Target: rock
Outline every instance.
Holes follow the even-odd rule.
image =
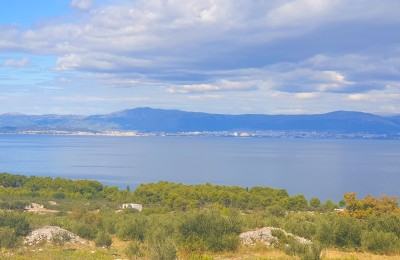
[[[283,230],[284,229],[273,227],[265,227],[260,229],[259,229],[242,233],[241,235],[240,233],[240,240],[242,244],[247,245],[253,245],[257,242],[259,242],[263,243],[268,246],[272,246],[276,245],[278,241],[279,241],[277,237],[272,236],[272,231],[277,230],[282,231],[284,235],[288,237],[292,237],[300,243],[305,244],[309,244],[313,243],[309,240],[305,238],[296,236]]]
[[[25,238],[24,243],[26,245],[35,245],[44,242],[54,242],[55,240],[56,239],[66,243],[87,243],[87,241],[83,239],[71,232],[67,230],[61,228],[57,226],[44,226],[44,227],[37,229],[33,231]]]

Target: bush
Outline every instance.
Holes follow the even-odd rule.
[[[70,241],[71,239],[70,234],[69,236],[68,232],[64,231],[65,232],[56,233],[58,234],[53,234],[52,238],[51,240],[53,244],[61,246]]]
[[[384,232],[378,231],[367,231],[362,234],[361,239],[361,244],[364,249],[374,253],[383,254],[387,254],[400,252],[400,240],[395,234],[391,233]]]
[[[25,236],[30,233],[30,228],[29,224],[26,220],[25,216],[24,215],[12,212],[8,212],[6,213],[2,212],[1,214],[0,212],[0,227],[8,227],[14,229],[15,233],[15,235],[20,236]]]
[[[134,242],[133,240],[125,250],[125,254],[130,258],[137,259],[142,259],[145,255],[146,250],[144,244],[140,242],[135,240]]]
[[[282,206],[278,205],[273,205],[268,207],[267,206],[267,211],[272,214],[272,215],[277,217],[281,217],[285,216],[286,211]]]
[[[368,230],[373,230],[386,232],[390,233],[394,233],[396,236],[400,238],[400,215],[398,214],[386,214],[384,215],[376,216],[374,215],[370,216],[367,220],[368,226]]]
[[[281,230],[272,230],[271,235],[276,238],[277,238],[276,242],[274,243],[274,247],[281,249],[283,249],[288,245],[295,242],[293,237],[292,236],[288,236]]]
[[[333,225],[332,227],[332,223],[330,223],[327,221],[322,221],[317,227],[317,228],[315,236],[315,240],[319,241],[322,245],[326,246],[330,246],[335,244],[335,231]]]
[[[80,223],[75,229],[75,233],[79,236],[86,239],[92,240],[96,238],[97,232],[97,228],[94,226],[83,223]]]
[[[361,245],[361,234],[363,226],[363,222],[360,221],[351,217],[345,216],[338,216],[334,224],[335,240],[335,244],[340,247],[356,247]]]
[[[16,247],[19,241],[14,230],[10,228],[6,227],[7,228],[0,228],[0,248],[12,248]]]
[[[107,248],[111,246],[112,242],[112,240],[109,234],[105,232],[99,232],[96,237],[95,241],[95,245],[99,247],[107,247]]]
[[[151,258],[154,259],[160,259],[158,260],[166,259],[164,260],[176,259],[177,254],[177,250],[174,242],[172,238],[167,235],[163,229],[156,228],[150,235],[148,240],[149,244],[149,249],[151,253]]]
[[[140,215],[137,214],[129,216],[130,219],[124,220],[120,222],[117,226],[117,236],[122,240],[138,240],[143,241],[145,236],[147,220],[143,217]]]
[[[321,245],[317,243],[309,244],[303,244],[296,241],[292,241],[285,249],[285,252],[289,255],[294,255],[300,257],[300,259],[305,260],[317,260],[321,259],[322,246]]]
[[[305,238],[310,239],[315,235],[316,229],[315,216],[309,214],[301,213],[295,213],[297,214],[292,214],[285,218],[283,224],[283,228],[287,231],[297,235]]]
[[[179,227],[179,231],[181,239],[182,245],[196,245],[196,247],[203,246],[205,250],[215,251],[215,252],[227,250],[232,251],[236,249],[239,243],[239,239],[237,235],[240,233],[240,224],[235,216],[223,216],[219,213],[213,212],[202,212],[200,213],[190,214],[185,218]],[[192,250],[195,248],[187,248]]]

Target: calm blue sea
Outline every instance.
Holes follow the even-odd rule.
[[[244,187],[263,186],[286,189],[291,194],[304,194],[307,198],[316,197],[339,201],[346,192],[356,192],[361,196],[386,194],[392,196],[400,196],[400,141],[390,140],[327,140],[293,139],[202,137],[131,137],[83,136],[18,135],[0,135],[0,172],[6,172],[40,176],[63,177],[77,179],[95,179],[105,184],[118,186],[124,189],[128,184],[132,188],[142,183],[163,181],[180,182],[188,184],[209,183],[223,185],[236,185]]]

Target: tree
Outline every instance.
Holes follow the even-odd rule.
[[[370,196],[372,195],[367,195],[364,200],[357,199],[357,194],[353,192],[354,193],[346,193],[344,196],[346,204],[346,213],[353,216],[357,218],[365,218],[371,215],[381,215],[387,213],[400,213],[398,203],[397,197],[389,197],[385,195],[381,195],[381,196],[377,198]]]
[[[321,206],[321,202],[320,199],[316,198],[311,198],[310,201],[310,206],[311,206],[315,209],[319,208]]]

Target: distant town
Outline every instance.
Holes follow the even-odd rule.
[[[51,130],[26,130],[28,131],[5,132],[0,132],[0,134],[13,134],[36,135],[60,135],[83,136],[131,136],[135,137],[158,136],[177,136],[220,137],[257,138],[287,138],[310,139],[377,139],[400,140],[400,133],[394,134],[384,134],[362,133],[340,133],[308,131],[256,131],[252,132],[240,131],[204,131],[182,132],[171,133],[169,132],[163,132],[145,133],[133,131],[73,131]]]
[[[0,115],[0,133],[9,134],[36,134],[59,135],[92,135],[115,136],[206,136],[231,137],[303,138],[328,139],[400,139],[400,116],[383,116],[351,111],[336,111],[324,114],[306,115],[259,115],[255,114],[235,115],[212,114],[174,110],[169,110],[149,108],[135,108],[102,115],[81,116],[77,115],[39,115],[5,114]]]

